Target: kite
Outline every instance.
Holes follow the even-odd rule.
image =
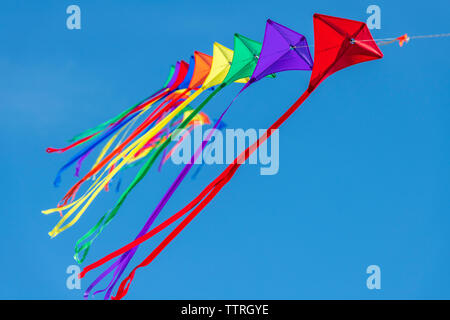
[[[365,23],[357,21],[314,13],[314,63],[311,56],[307,40],[303,35],[269,19],[266,24],[263,44],[236,33],[234,37],[234,51],[218,43],[214,43],[212,56],[197,51],[190,57],[189,64],[181,60],[171,67],[167,78],[162,87],[149,96],[110,119],[73,137],[65,148],[47,148],[47,153],[62,153],[80,146],[84,146],[60,168],[54,181],[55,186],[60,185],[62,173],[75,164],[75,177],[80,175],[82,164],[97,147],[103,145],[92,167],[65,195],[55,208],[42,211],[45,215],[58,211],[62,217],[48,235],[54,237],[76,223],[102,190],[108,191],[110,183],[125,169],[142,165],[133,180],[116,201],[112,209],[105,213],[92,228],[76,241],[74,258],[79,264],[84,261],[93,242],[113,219],[131,191],[147,174],[160,155],[158,171],[177,149],[182,141],[195,126],[211,124],[210,118],[201,111],[219,92],[233,82],[244,84],[214,124],[212,129],[192,156],[190,163],[186,164],[149,217],[141,230],[133,241],[84,268],[79,277],[115,258],[119,258],[93,281],[83,295],[87,298],[96,285],[109,274],[114,271],[112,278],[106,288],[92,294],[106,291],[104,299],[122,299],[127,293],[137,270],[150,264],[159,254],[209,203],[232,178],[243,163],[298,109],[324,80],[335,72],[353,65],[383,58],[379,46],[397,42],[401,48],[412,39],[450,37],[450,33],[418,36],[403,35],[395,38],[374,39]],[[222,119],[240,94],[253,84],[266,77],[274,77],[278,73],[289,70],[311,71],[309,85],[305,91],[266,131],[261,137],[243,152],[218,176],[213,180],[185,207],[152,229],[154,222],[210,141],[214,131],[223,127]],[[135,267],[121,283],[115,296],[111,297],[112,291],[140,245],[183,217],[183,219],[143,261]],[[206,90],[212,91],[195,109],[188,106]],[[90,179],[94,180],[79,198],[75,198],[81,186]],[[167,149],[175,137],[182,137],[172,148]],[[118,193],[122,181],[120,177],[115,188]]]

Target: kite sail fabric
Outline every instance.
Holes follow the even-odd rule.
[[[266,25],[264,40],[261,54],[265,59],[260,59],[250,79],[249,84],[259,80],[268,75],[290,70],[311,70],[313,64],[306,38],[302,35],[280,24],[268,19]]]
[[[235,55],[233,59],[232,64],[227,76],[224,81],[232,81],[239,78],[248,77],[252,76],[260,63],[265,63],[266,56],[272,58],[273,51],[270,45],[271,39],[271,33],[280,30],[286,35],[295,43],[307,44],[304,36],[270,20],[268,20],[266,30],[266,35],[269,34],[269,37],[265,38],[262,46],[257,42],[238,34],[235,34]],[[260,77],[256,81],[275,72],[289,70],[311,70],[312,64],[312,59],[307,45],[296,49],[300,52],[292,55],[284,53],[285,50],[290,50],[290,46],[286,46],[285,40],[276,52],[284,52],[278,57],[284,63],[280,63],[277,59],[272,59],[273,68],[269,63],[268,67],[273,71],[263,74],[267,66],[256,74]],[[149,229],[165,205],[192,167],[196,159],[201,153],[211,137],[214,131],[219,125],[222,119],[230,107],[232,103],[230,103],[221,116],[208,136],[203,142],[190,161],[176,179],[154,211],[139,234],[138,237],[146,233]],[[124,265],[119,273],[121,275],[137,248],[124,254],[116,263]],[[237,94],[239,95],[248,86],[246,86]],[[271,28],[275,24],[279,29]],[[298,59],[307,59],[302,63]],[[288,65],[289,61],[292,61],[292,65]],[[108,294],[105,298],[110,298]],[[266,50],[262,52],[265,46]]]
[[[217,194],[233,176],[241,164],[263,143],[269,138],[273,131],[277,129],[294,113],[325,78],[337,71],[354,64],[382,58],[382,54],[376,45],[374,41],[358,41],[373,39],[364,23],[356,21],[328,16],[315,14],[314,19],[315,56],[310,83],[307,89],[293,105],[253,144],[237,157],[231,165],[215,179],[192,201],[183,209],[142,237],[137,239],[132,243],[107,256],[103,259],[85,268],[80,276],[84,276],[84,272],[92,269],[145,241],[192,210],[187,216],[152,252],[144,261],[132,270],[128,277],[123,280],[114,299],[121,299],[127,292],[137,269],[148,265],[187,225]]]
[[[332,74],[340,70],[355,64],[382,58],[383,55],[371,35],[365,23],[352,20],[317,14],[315,14],[313,19],[314,23],[315,47],[315,64],[312,73],[308,91],[311,92],[325,79]]]

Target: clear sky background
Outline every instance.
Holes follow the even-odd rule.
[[[231,181],[199,216],[149,267],[138,271],[127,298],[136,299],[385,299],[450,298],[449,131],[449,60],[450,39],[416,40],[401,48],[397,44],[382,47],[385,58],[352,67],[329,77],[280,130],[280,170],[276,176],[260,176],[258,166],[243,166]],[[40,211],[54,206],[75,181],[72,169],[64,173],[61,188],[54,188],[52,182],[57,171],[72,154],[46,154],[45,148],[65,146],[68,138],[111,117],[155,91],[165,81],[169,66],[179,59],[188,60],[194,49],[211,54],[214,40],[232,49],[235,31],[262,42],[266,19],[270,18],[303,34],[313,43],[312,16],[314,12],[367,21],[366,9],[371,3],[381,6],[382,29],[372,31],[374,38],[450,32],[448,1],[202,1],[33,1],[2,1],[0,13],[0,103],[2,122],[0,129],[1,164],[0,203],[1,264],[0,299],[81,299],[83,291],[66,289],[66,268],[73,263],[73,243],[111,207],[118,193],[103,193],[74,227],[51,240],[47,233],[59,219],[58,215],[44,216]],[[225,120],[229,128],[266,128],[300,96],[308,84],[309,72],[284,72],[275,79],[264,79],[245,92],[233,105]],[[160,173],[153,169],[129,197],[116,218],[95,243],[85,263],[90,263],[133,239],[181,168],[171,163]],[[222,170],[224,166],[206,166],[195,179],[187,178],[163,211],[164,218],[181,208]],[[242,85],[236,84],[223,92],[204,109],[213,118],[217,117]],[[66,29],[66,9],[71,3],[81,6],[82,30]],[[373,263],[381,268],[381,290],[368,290],[366,268]],[[133,267],[145,257],[157,242],[153,241],[141,247],[129,266]],[[100,273],[93,271],[82,282],[82,290]],[[130,182],[136,171],[130,170],[124,175],[123,186]]]

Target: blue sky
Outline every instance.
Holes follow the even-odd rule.
[[[382,47],[385,58],[341,71],[325,81],[300,110],[291,117],[280,130],[280,169],[277,175],[261,177],[257,166],[243,166],[232,180],[194,222],[147,268],[138,271],[127,298],[135,299],[448,299],[450,281],[449,218],[449,65],[450,38],[415,40],[401,48],[396,45]],[[214,40],[231,48],[235,31],[262,42],[266,18],[270,18],[303,34],[313,43],[312,15],[316,12],[365,21],[368,4],[381,6],[382,29],[372,31],[375,38],[450,32],[448,1],[240,1],[165,1],[54,1],[3,1],[0,13],[0,71],[0,105],[2,117],[0,136],[2,178],[0,210],[2,222],[0,226],[2,257],[0,299],[82,299],[82,291],[66,289],[66,268],[73,263],[73,243],[109,209],[118,195],[112,192],[103,194],[74,227],[51,240],[47,233],[58,220],[58,216],[43,216],[39,210],[53,207],[75,180],[67,171],[59,188],[54,188],[52,182],[57,170],[71,155],[47,155],[45,149],[49,146],[64,146],[68,138],[111,117],[159,88],[167,75],[168,67],[178,59],[188,59],[194,49],[211,54]],[[266,128],[292,104],[306,88],[309,76],[308,72],[284,72],[275,79],[264,79],[240,96],[224,119],[229,128]],[[94,244],[86,263],[90,263],[132,240],[181,168],[169,163],[160,174],[154,169],[131,195],[114,221]],[[181,208],[224,168],[207,165],[193,181],[189,176],[162,212],[165,217]],[[240,84],[223,91],[205,110],[212,118],[217,117],[239,89]],[[82,14],[82,30],[66,29],[66,7],[72,4],[80,5]],[[367,290],[365,268],[373,264],[381,267],[381,290]],[[143,245],[129,266],[134,266],[148,254],[156,242]],[[98,273],[93,271],[81,282],[84,290]],[[123,184],[132,180],[132,170],[124,176]]]

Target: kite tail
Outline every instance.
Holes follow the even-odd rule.
[[[82,150],[70,159],[57,173],[56,177],[54,181],[54,186],[56,187],[60,185],[62,173],[66,170],[74,163],[78,160],[85,156],[98,145],[101,143],[118,130],[124,125],[133,119],[133,116],[127,118],[127,119],[116,126],[112,127],[89,146]]]
[[[230,165],[205,189],[200,193],[211,192],[201,203],[199,197],[196,198],[183,209],[182,212],[186,211],[185,209],[197,206],[183,221],[177,228],[173,230],[149,256],[136,268],[130,274],[127,278],[123,280],[114,299],[122,299],[126,294],[133,278],[137,268],[148,265],[164,248],[169,243],[186,227],[189,222],[193,220],[198,213],[211,201],[222,188],[226,184],[229,182],[239,167],[255,150],[270,137],[274,130],[278,129],[298,108],[308,97],[315,88],[308,88],[302,95],[280,118],[276,120],[268,130],[254,143],[237,157],[231,165]],[[213,192],[210,188],[214,188]]]
[[[163,91],[167,90],[166,88],[162,88],[157,91],[153,94],[147,97],[136,104],[130,107],[122,112],[118,115],[100,124],[93,128],[85,130],[79,134],[76,135],[69,140],[69,142],[78,141],[76,140],[82,139],[88,136],[103,130],[103,129],[112,124],[119,121],[119,120],[123,118],[130,112],[137,107],[138,107],[146,102]]]
[[[168,150],[164,149],[160,162],[158,168],[158,172],[160,172],[162,168],[164,159],[165,159],[167,152],[167,151]]]
[[[75,246],[75,253],[74,257],[77,262],[81,263],[85,259],[90,247],[97,236],[101,233],[103,229],[114,217],[117,213],[120,208],[128,195],[131,191],[142,179],[147,173],[156,159],[160,152],[168,145],[170,141],[165,140],[161,140],[159,145],[157,145],[162,147],[157,152],[152,154],[151,158],[149,160],[140,170],[135,178],[129,187],[125,191],[121,196],[113,209],[109,212],[104,215],[96,225],[92,228],[82,237],[78,240]],[[93,235],[93,238],[82,245],[80,244]],[[189,122],[186,121],[184,125]]]
[[[147,173],[156,159],[158,155],[156,152],[143,167],[142,166],[136,176],[132,182],[122,194],[119,199],[116,203],[112,210],[111,210],[101,217],[97,224],[93,227],[84,235],[76,242],[75,249],[75,253],[74,258],[78,263],[82,263],[86,257],[90,247],[94,241],[100,234],[103,230],[110,222],[114,218],[129,194],[134,188],[144,177]],[[93,238],[84,243],[90,236],[94,235]]]
[[[91,153],[92,149],[91,149],[78,160],[77,165],[75,169],[75,177],[79,177],[79,173],[83,162],[89,155]]]
[[[94,287],[116,267],[120,262],[120,260],[118,260],[114,263],[107,269],[96,279],[90,284],[84,293],[84,299],[88,299],[91,291],[92,291]],[[80,273],[79,278],[82,278],[81,274]]]
[[[200,172],[204,165],[205,164],[200,164],[202,165],[199,165],[195,172],[192,174],[191,179],[194,180],[195,180]],[[217,129],[218,130],[223,130],[226,126],[226,124],[222,121],[219,125]],[[208,144],[205,148],[204,152],[205,151],[207,150],[208,146],[211,146],[211,144]]]
[[[184,119],[177,129],[183,129],[203,108],[216,94],[226,87],[226,83],[218,87],[195,109],[192,112],[186,119]],[[156,151],[144,166],[150,168],[153,164],[157,157],[162,151],[166,147],[168,146],[172,139],[172,135],[170,135],[167,140],[165,140],[163,145],[156,150]],[[137,237],[139,237],[148,231],[151,226],[161,210],[162,210],[162,205],[160,209],[156,208],[152,215],[149,218],[146,224]],[[118,266],[123,271],[126,266],[133,256],[134,252],[130,251],[129,253],[125,252],[123,256],[119,259],[122,263]],[[106,299],[109,298],[110,293],[118,279],[117,279],[111,287],[110,285],[109,295],[108,292],[105,296]],[[98,279],[97,283],[111,271],[105,274],[101,274]],[[129,189],[128,192],[130,192],[132,188]],[[197,153],[193,155],[195,157]],[[123,272],[121,270],[120,275]],[[176,184],[176,181],[173,183]],[[187,170],[185,174],[187,174]],[[134,187],[135,185],[131,186]]]
[[[240,94],[245,88],[242,88],[239,92],[220,116],[215,125],[209,133],[207,137],[203,141],[200,147],[198,148],[188,164],[186,164],[182,171],[176,179],[161,201],[158,205],[157,208],[141,231],[138,236],[145,234],[150,228],[159,214],[178,187],[184,179],[196,161],[197,158],[202,154],[203,150],[208,143],[223,118],[233,103]],[[130,251],[121,257],[123,261],[119,267],[120,269],[119,276],[123,273],[128,264],[134,255],[138,248],[137,246]],[[109,299],[112,290],[119,278],[117,278],[112,285],[108,290],[107,294],[105,295],[105,299]],[[225,83],[221,88],[226,87]]]
[[[212,182],[195,198],[186,206],[181,210],[167,219],[159,225],[148,232],[142,236],[137,238],[133,241],[121,248],[113,252],[93,263],[85,267],[79,275],[79,278],[83,278],[88,272],[99,267],[109,261],[117,257],[130,251],[138,245],[146,241],[166,228],[172,224],[183,216],[188,212],[194,208],[196,204],[202,200],[220,181],[219,177]],[[121,260],[120,259],[115,261],[116,263]]]
[[[115,191],[117,194],[120,190],[120,187],[122,179],[120,177],[116,185]]]
[[[68,200],[72,195],[74,191],[80,187],[82,183],[91,177],[95,174],[108,162],[117,154],[121,152],[124,146],[125,146],[140,133],[151,123],[160,116],[163,112],[163,110],[159,110],[155,116],[153,113],[147,117],[147,119],[135,129],[133,133],[119,146],[107,156],[93,168],[82,178],[73,186],[70,189],[63,198],[62,201],[66,204]],[[59,186],[61,172],[67,168],[63,167],[57,175],[55,181]],[[150,100],[149,104],[154,102],[162,98],[163,93]],[[68,166],[72,163],[65,165]]]
[[[86,142],[97,135],[98,135],[99,132],[97,132],[81,139],[68,146],[64,148],[54,148],[48,147],[46,150],[47,153],[52,153],[56,152],[58,153],[62,153],[74,147],[82,144]]]
[[[186,137],[191,133],[195,126],[194,124],[193,126],[188,129],[175,145],[169,152],[165,152],[165,153],[162,157],[160,165],[158,169],[159,169],[159,172],[162,166],[172,155],[181,144]]]
[[[133,269],[127,277],[123,280],[119,286],[117,294],[110,299],[115,300],[121,300],[127,293],[134,277],[136,270],[140,268],[144,267],[151,263],[174,238],[181,232],[210,201],[214,198],[224,185],[224,183],[219,186],[220,187],[214,189],[202,202],[199,206],[195,208],[193,212],[180,223],[159,245],[152,251],[150,255],[145,258],[143,262]]]

